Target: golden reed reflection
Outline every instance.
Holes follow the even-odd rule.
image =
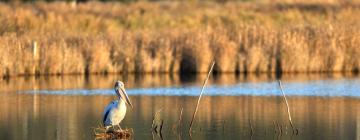
[[[81,88],[97,89],[112,88],[115,81],[120,80],[125,82],[126,88],[142,87],[143,88],[149,87],[164,86],[177,86],[182,85],[187,83],[191,83],[195,85],[201,85],[207,74],[188,75],[168,74],[145,74],[141,75],[131,74],[126,75],[93,75],[89,76],[77,75],[57,76],[23,77],[13,77],[9,79],[0,79],[0,92],[12,92],[20,90],[49,89],[49,90],[56,89],[58,90],[63,89],[77,89]],[[215,83],[220,84],[235,84],[239,82],[251,82],[272,81],[276,79],[276,76],[272,74],[242,74],[238,75],[232,74],[222,74],[216,75],[209,79],[209,84]],[[355,75],[343,73],[334,73],[329,75],[327,74],[283,74],[281,78],[283,82],[284,81],[300,81],[317,80],[330,78],[335,79],[340,79],[346,77],[352,77]]]
[[[0,137],[7,139],[11,138],[18,139],[24,138],[31,139],[47,138],[48,139],[77,139],[92,138],[92,128],[100,124],[103,109],[115,96],[80,96],[42,95],[40,94],[36,96],[29,94],[0,94]],[[204,96],[201,102],[195,124],[195,130],[199,131],[200,129],[204,132],[195,133],[195,136],[200,139],[206,139],[210,135],[216,137],[219,135],[224,139],[248,137],[249,131],[249,119],[254,124],[255,134],[259,135],[263,138],[275,135],[274,132],[273,122],[276,122],[285,127],[284,130],[289,129],[286,111],[286,107],[281,97],[271,96]],[[344,97],[313,97],[291,96],[288,98],[293,118],[294,123],[300,130],[299,139],[355,139],[359,137],[360,112],[359,108],[360,100],[356,98]],[[180,112],[180,108],[184,108],[183,117],[183,129],[185,133],[196,103],[197,97],[175,96],[130,96],[135,108],[129,111],[122,126],[134,128],[136,137],[140,139],[149,139],[148,135],[154,113],[162,107],[162,115],[165,122],[165,138],[172,139],[171,132],[171,126],[177,121]],[[224,128],[228,134],[218,133]],[[37,106],[33,106],[34,102],[38,102]],[[38,97],[37,101],[33,99]]]

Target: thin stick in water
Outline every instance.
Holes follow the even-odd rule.
[[[222,127],[223,133],[225,133],[225,120],[223,120]]]
[[[277,129],[275,121],[273,120],[274,129],[274,133],[277,133]]]
[[[190,124],[189,131],[190,134],[191,132],[191,131],[194,119],[196,115],[200,101],[205,87],[212,71],[215,64],[215,60],[212,64],[212,65],[208,73],[207,77],[204,82],[202,88],[202,89],[199,96],[196,107],[193,114]]]
[[[183,108],[181,108],[180,114],[179,118],[178,123],[179,128],[181,128],[181,124],[183,111]]]
[[[278,83],[280,88],[286,104],[287,108],[288,118],[293,131],[293,134],[297,134],[298,132],[298,131],[293,124],[290,111],[289,105],[287,99],[283,90],[282,84],[280,79],[279,81],[278,79]]]
[[[253,135],[254,133],[253,127],[251,119],[249,119],[250,133],[250,135]]]
[[[173,124],[172,129],[175,134],[175,132],[176,127],[178,131],[181,130],[181,125],[183,110],[183,108],[181,108],[179,118],[177,122]]]
[[[162,133],[163,123],[164,123],[162,119],[161,118],[160,127],[160,131],[159,129],[160,135]]]

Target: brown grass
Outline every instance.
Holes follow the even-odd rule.
[[[358,2],[346,3],[336,2],[322,3],[312,2],[242,3],[230,2],[221,4],[209,2],[190,3],[176,2],[159,2],[155,3],[139,2],[127,4],[115,3],[100,3],[94,2],[79,4],[75,9],[68,3],[63,2],[26,4],[14,5],[0,3],[0,76],[43,74],[125,73],[123,72],[152,73],[207,72],[207,66],[214,60],[218,62],[214,69],[218,72],[343,72],[353,71],[358,72],[360,68],[360,24],[360,7]],[[33,44],[34,40],[38,43],[37,59],[33,53]]]

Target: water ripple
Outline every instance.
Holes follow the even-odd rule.
[[[314,96],[347,96],[360,97],[360,79],[342,79],[340,80],[322,80],[302,82],[283,82],[284,90],[287,95]],[[207,86],[204,92],[205,95],[216,96],[236,96],[243,95],[266,96],[272,96],[281,95],[280,91],[275,80],[271,82],[258,82],[254,83],[248,82],[244,83],[240,83],[232,85],[217,85],[215,84]],[[127,93],[130,95],[171,96],[198,96],[202,87],[187,85],[189,86],[169,87],[139,88],[127,89]],[[111,89],[67,89],[65,90],[31,90],[19,91],[19,93],[36,94],[34,93],[45,94],[72,95],[114,95],[114,91]]]

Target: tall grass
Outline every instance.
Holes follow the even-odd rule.
[[[79,4],[74,8],[71,4],[63,2],[45,3],[29,3],[17,5],[0,3],[0,76],[43,74],[79,74],[102,73],[157,73],[206,72],[212,60],[217,61],[214,72],[344,72],[353,71],[358,72],[360,67],[360,20],[360,7],[355,0],[353,3],[329,3],[325,4],[311,3],[240,3],[230,2],[222,4],[207,2],[190,3],[182,2],[159,2],[155,3],[139,2],[127,4],[115,3],[100,3],[94,2]],[[36,58],[34,54],[33,41],[38,43]]]

